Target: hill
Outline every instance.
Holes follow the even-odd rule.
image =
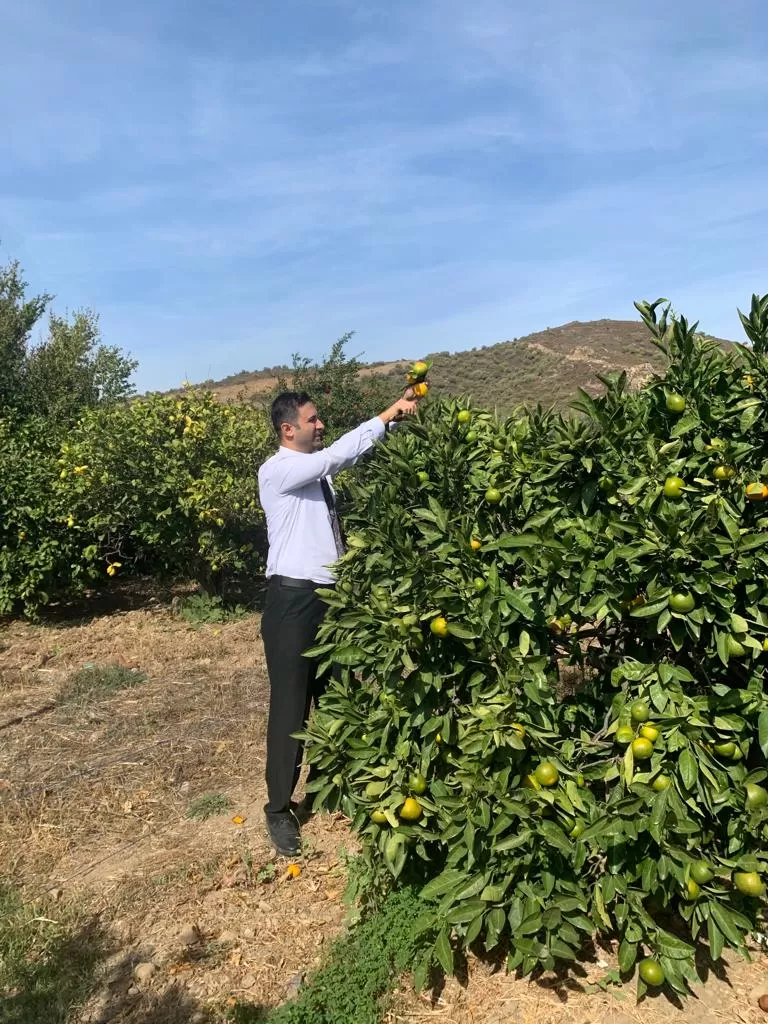
[[[417,353],[394,361],[368,364],[361,372],[392,377],[396,386],[411,358],[431,358],[434,364],[430,376],[433,393],[454,395],[469,394],[480,404],[507,410],[520,403],[566,406],[580,386],[595,395],[602,389],[596,375],[626,370],[633,384],[638,385],[664,366],[664,356],[654,345],[645,326],[639,321],[600,320],[588,322],[577,321],[519,338],[461,352]],[[290,374],[286,368],[274,367],[260,371],[242,372],[218,382],[206,382],[222,400],[258,400],[274,387],[279,372]]]

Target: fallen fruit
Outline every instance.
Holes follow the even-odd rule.
[[[286,870],[286,874],[288,878],[298,878],[301,874],[301,868],[297,863],[293,863],[288,866]]]

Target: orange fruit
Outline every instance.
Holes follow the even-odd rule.
[[[687,614],[695,608],[695,599],[688,591],[675,591],[670,596],[668,600],[668,604],[671,610],[680,613]]]
[[[430,622],[430,629],[433,634],[442,637],[448,636],[448,622],[444,617],[438,616]]]
[[[685,895],[688,900],[696,900],[701,894],[701,889],[699,885],[695,880],[691,878],[686,883]]]
[[[629,726],[620,726],[617,730],[615,736],[616,742],[620,745],[626,746],[633,742],[635,737],[633,729]]]
[[[382,824],[387,823],[387,819],[386,815],[381,809],[376,809],[371,812],[371,817],[372,821],[378,824]]]
[[[650,712],[647,704],[641,700],[637,700],[631,705],[630,712],[630,716],[633,722],[640,723],[646,722],[650,716]]]
[[[635,760],[641,761],[649,759],[653,753],[653,743],[649,740],[643,737],[639,737],[632,742],[632,750]]]
[[[407,797],[398,813],[399,817],[403,820],[410,821],[416,821],[422,816],[422,807],[418,800],[412,797]]]
[[[481,549],[482,545],[480,539],[472,538],[470,542],[470,546],[472,550],[476,551]]]
[[[495,504],[500,502],[502,496],[500,491],[496,488],[491,487],[486,490],[485,497],[486,501],[491,504]]]
[[[559,777],[559,772],[556,766],[549,762],[542,762],[535,770],[534,774],[535,778],[541,786],[547,787],[551,787],[557,784]]]
[[[414,773],[409,776],[408,785],[409,789],[414,793],[418,795],[422,794],[426,791],[428,783],[425,777],[419,773]]]
[[[677,476],[670,476],[665,479],[663,490],[665,496],[669,499],[675,500],[682,497],[685,484],[683,479]]]
[[[666,406],[668,410],[678,414],[682,413],[686,407],[686,401],[685,397],[677,393],[669,393],[666,398]]]
[[[428,392],[428,386],[425,382],[421,382],[413,385],[413,391],[416,396],[421,398],[425,396]]]
[[[746,805],[749,810],[758,810],[768,804],[768,792],[763,786],[753,783],[747,783],[746,788]]]
[[[662,985],[665,980],[665,973],[661,965],[655,960],[651,958],[646,958],[639,964],[639,973],[642,980],[648,985],[654,987]]]
[[[697,884],[706,884],[714,878],[714,873],[710,865],[707,861],[701,860],[693,863],[691,867],[691,877]]]
[[[765,893],[765,886],[760,876],[757,872],[736,872],[733,876],[733,881],[738,891],[747,896],[758,898],[762,898]]]
[[[768,487],[763,483],[757,482],[759,483],[751,483],[747,485],[745,493],[748,500],[757,501],[764,501],[768,496]]]

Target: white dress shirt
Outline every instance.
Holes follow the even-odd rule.
[[[266,516],[269,545],[266,576],[279,575],[312,580],[322,585],[334,583],[334,576],[329,568],[338,557],[329,514],[320,483],[322,477],[332,477],[340,471],[353,465],[385,434],[385,425],[377,416],[345,434],[327,448],[309,454],[298,452],[283,446],[260,467],[258,475],[260,500]]]

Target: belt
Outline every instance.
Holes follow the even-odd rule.
[[[301,579],[280,575],[272,575],[269,579],[270,582],[275,582],[281,586],[297,589],[310,589],[315,590],[321,588],[328,588],[333,587],[333,584],[327,583],[319,583],[315,581],[306,579]]]

